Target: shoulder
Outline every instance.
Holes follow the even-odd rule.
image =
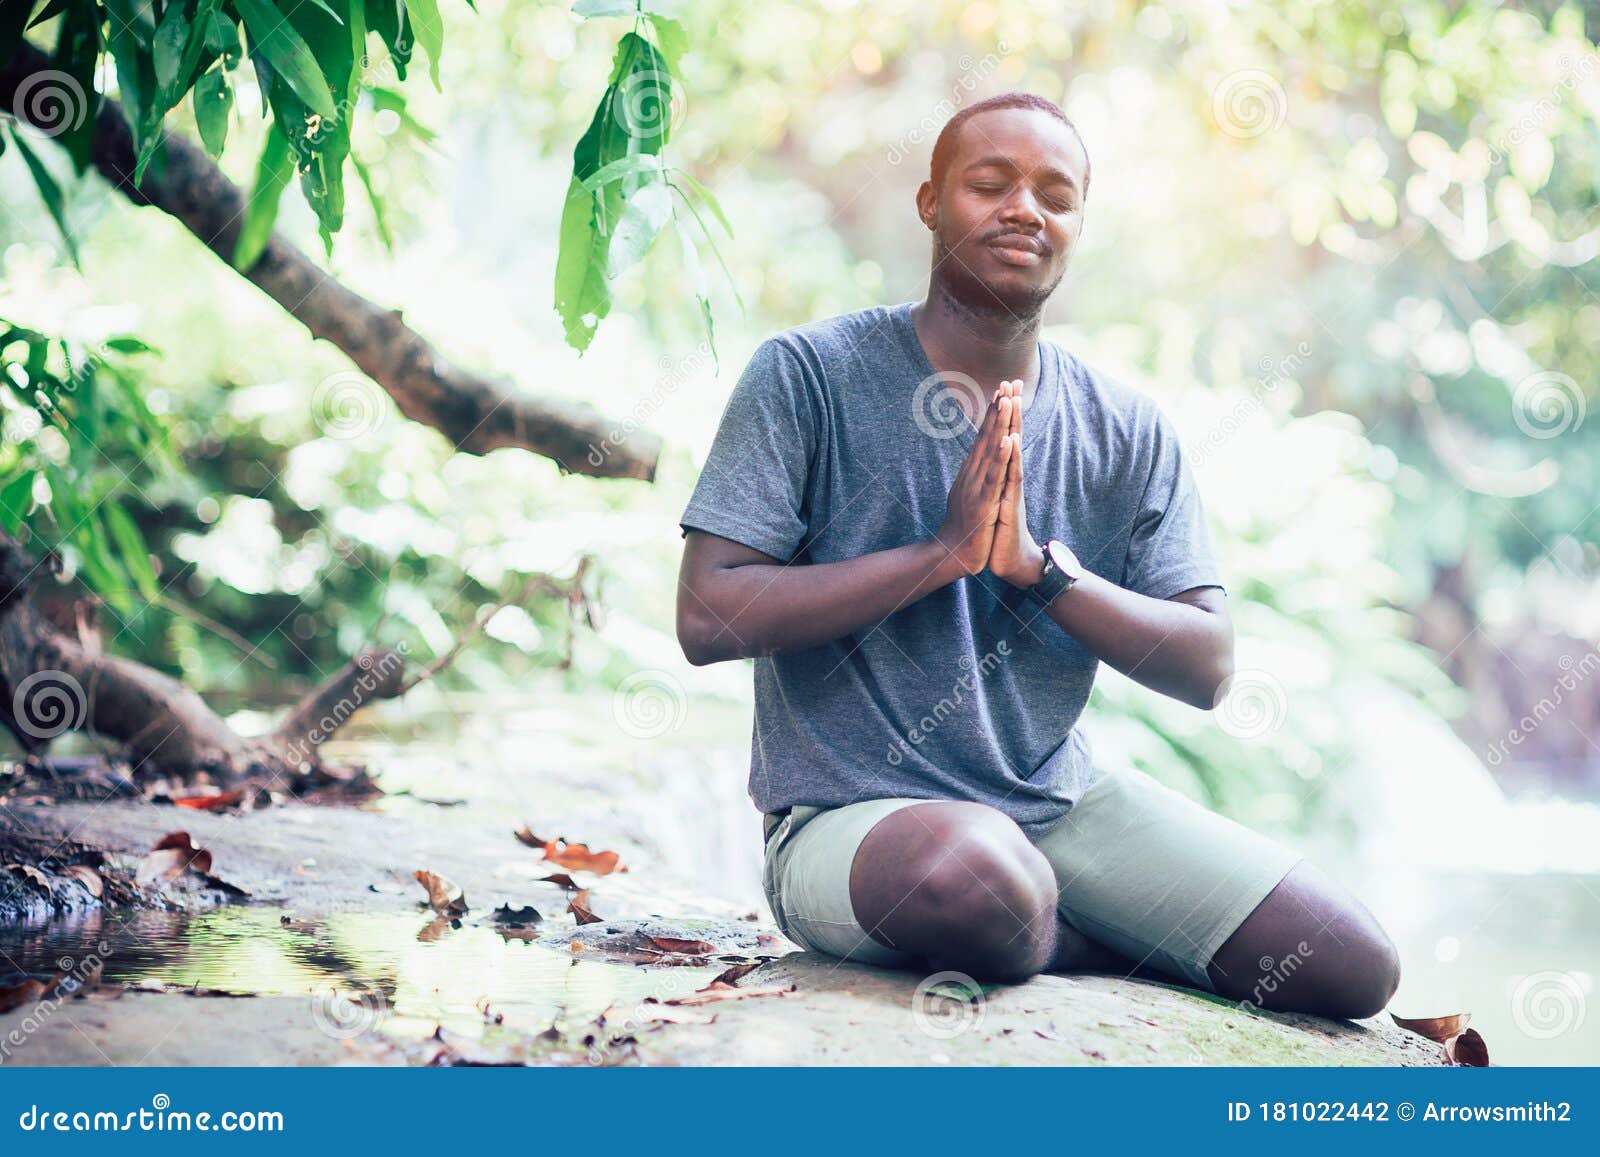
[[[1154,397],[1119,378],[1088,364],[1059,342],[1046,339],[1057,353],[1065,399],[1078,418],[1102,431],[1107,441],[1122,451],[1148,452],[1176,440],[1176,432],[1170,420]]]
[[[790,327],[771,336],[762,345],[769,348],[769,354],[787,354],[807,369],[824,378],[830,368],[859,356],[863,349],[875,342],[894,341],[892,307],[880,305],[840,314]]]

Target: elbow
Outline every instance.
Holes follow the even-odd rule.
[[[1225,695],[1234,672],[1233,656],[1230,648],[1225,651],[1220,651],[1203,664],[1191,686],[1191,696],[1187,702],[1202,710],[1209,711],[1217,707]]]
[[[680,608],[677,618],[676,633],[680,647],[686,659],[692,666],[699,667],[737,657],[729,631],[709,613],[695,614]]]

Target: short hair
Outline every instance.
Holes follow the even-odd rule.
[[[1082,196],[1087,199],[1091,173],[1087,148],[1077,127],[1056,103],[1046,98],[1029,93],[1017,91],[999,94],[985,99],[958,111],[944,125],[934,145],[931,162],[931,179],[936,189],[940,189],[952,160],[960,127],[970,118],[984,112],[1004,109],[1019,108],[1045,112],[1066,125],[1078,139],[1084,150],[1086,165]]]

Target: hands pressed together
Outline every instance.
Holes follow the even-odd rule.
[[[1028,529],[1024,499],[1021,446],[1022,434],[1021,379],[1002,382],[991,399],[975,442],[959,470],[948,495],[946,518],[935,536],[947,552],[951,565],[969,576],[987,569],[1011,585],[1026,588],[1039,580],[1043,568],[1044,554]]]

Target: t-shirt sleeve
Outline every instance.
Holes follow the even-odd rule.
[[[705,463],[680,523],[684,533],[693,528],[735,541],[787,562],[795,556],[807,530],[806,493],[818,436],[818,420],[804,366],[797,355],[779,340],[768,338],[756,350],[730,395]]]
[[[1225,587],[1213,552],[1198,491],[1175,430],[1165,415],[1157,409],[1149,428],[1151,468],[1132,525],[1123,586],[1147,596],[1164,599],[1196,587]]]

